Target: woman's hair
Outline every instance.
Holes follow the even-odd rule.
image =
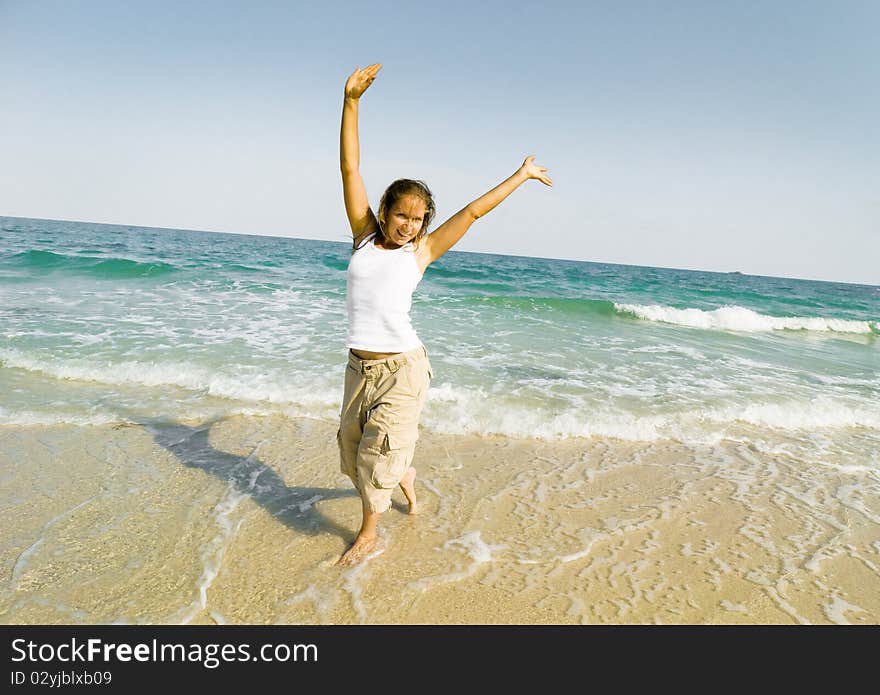
[[[408,179],[398,179],[388,186],[381,198],[377,214],[380,232],[384,239],[384,228],[387,211],[402,197],[408,195],[416,196],[424,202],[426,210],[421,228],[412,241],[414,245],[418,246],[419,242],[425,235],[436,212],[433,194],[423,181]]]

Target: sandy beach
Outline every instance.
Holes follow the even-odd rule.
[[[2,476],[0,621],[6,624],[494,624],[877,624],[880,620],[880,519],[880,501],[858,483],[869,471],[832,467],[808,471],[790,456],[762,453],[752,446],[729,441],[701,450],[672,442],[640,443],[598,438],[551,441],[422,433],[416,456],[421,515],[407,516],[402,492],[396,490],[392,509],[382,517],[380,547],[362,564],[344,569],[333,564],[353,539],[359,520],[359,501],[349,481],[339,474],[333,421],[237,416],[208,423],[0,428],[0,472]]]

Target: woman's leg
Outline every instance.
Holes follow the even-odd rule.
[[[409,504],[408,514],[414,515],[418,513],[418,509],[414,483],[416,476],[416,471],[414,467],[410,466],[406,471],[399,484]]]
[[[362,522],[360,530],[352,546],[342,555],[337,564],[342,565],[347,565],[355,563],[362,559],[375,548],[377,540],[377,529],[380,513],[370,511],[368,503],[366,499],[362,497]]]
[[[370,402],[361,405],[369,415],[364,422],[357,422],[360,438],[357,447],[355,469],[350,476],[357,486],[362,502],[362,524],[354,543],[339,560],[339,564],[345,565],[357,562],[376,547],[379,515],[391,506],[391,491],[399,486],[409,502],[409,514],[416,514],[418,510],[414,483],[417,471],[411,465],[418,433],[418,423],[431,375],[426,352],[423,348],[418,352],[404,354],[401,363],[391,359],[367,366],[364,370],[373,370],[365,378],[365,397],[369,396]]]
[[[427,354],[427,350],[423,347],[422,349],[424,360],[420,359],[416,362],[417,367],[410,370],[409,379],[412,386],[417,389],[419,396],[419,413],[424,403],[433,373]],[[408,513],[412,515],[418,514],[418,507],[414,483],[416,476],[416,469],[410,465],[405,472],[399,484],[406,498],[409,505]]]

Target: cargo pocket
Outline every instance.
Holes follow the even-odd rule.
[[[385,432],[381,440],[378,457],[371,476],[371,481],[375,487],[386,489],[395,487],[402,478],[411,461],[418,435],[418,431],[396,429]]]

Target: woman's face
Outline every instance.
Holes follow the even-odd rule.
[[[426,212],[426,205],[420,197],[413,195],[403,195],[387,210],[384,228],[384,235],[387,242],[400,246],[412,240],[421,229]]]

